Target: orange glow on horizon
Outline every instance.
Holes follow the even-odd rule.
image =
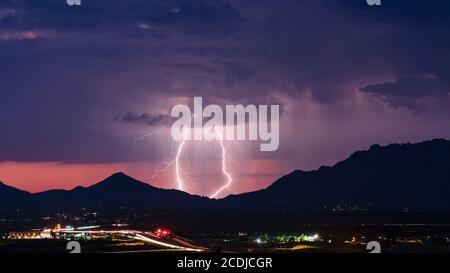
[[[157,163],[153,162],[118,163],[96,164],[49,162],[11,162],[0,162],[0,181],[16,188],[32,192],[38,192],[53,189],[72,189],[78,186],[89,186],[99,182],[116,172],[122,172],[136,179],[160,188],[176,188],[174,170],[170,169],[152,178],[152,172]],[[279,177],[292,171],[293,164],[272,160],[245,160],[238,165],[231,166],[237,182],[232,187],[233,192],[238,193],[252,191],[267,187]],[[217,162],[207,161],[191,165],[189,172],[192,184],[188,191],[195,194],[206,195],[217,185],[209,183],[197,183],[201,180],[207,181],[209,177],[221,175],[220,167]]]

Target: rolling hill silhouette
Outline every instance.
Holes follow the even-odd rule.
[[[314,172],[295,171],[279,179],[266,189],[232,196],[219,200],[213,200],[175,190],[160,189],[134,179],[122,173],[117,173],[90,187],[78,187],[72,190],[53,190],[32,194],[0,183],[0,211],[7,212],[19,210],[30,211],[58,211],[87,209],[108,210],[126,209],[131,210],[171,210],[206,209],[303,210],[307,211],[339,209],[387,211],[417,210],[430,211],[450,211],[450,140],[437,139],[416,144],[392,144],[385,147],[374,145],[368,150],[355,152],[349,158],[330,167],[322,167]]]
[[[181,191],[161,189],[139,181],[122,173],[116,173],[100,182],[89,187],[77,187],[71,190],[51,190],[33,194],[26,192],[4,185],[0,188],[0,197],[3,204],[3,196],[8,196],[7,202],[1,206],[0,211],[13,211],[17,209],[27,211],[58,211],[87,209],[104,210],[112,210],[123,209],[136,211],[150,209],[181,209],[188,208],[193,209],[203,207],[212,200],[205,197],[195,196]]]

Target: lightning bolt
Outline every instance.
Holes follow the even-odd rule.
[[[183,150],[186,140],[186,133],[184,133],[184,137],[179,146],[178,149],[175,160],[176,176],[177,183],[178,187],[179,190],[183,191],[184,185],[183,186],[183,181],[181,173],[180,160],[180,156]]]
[[[165,161],[156,165],[153,170],[153,175],[149,178],[151,179],[158,176],[161,173],[168,170],[171,166],[173,166],[176,162],[175,160],[171,160],[167,159],[167,161]],[[156,133],[152,132],[147,133],[135,139],[134,142],[142,141],[143,140],[148,137],[152,136]],[[169,154],[169,158],[173,158],[172,157],[174,153]]]
[[[176,185],[177,189],[183,191],[185,190],[183,175],[184,172],[182,168],[180,163],[184,148],[186,144],[188,131],[185,130],[183,138],[179,143],[175,157],[175,159],[158,164],[154,169],[154,173],[152,177],[156,177],[160,173],[168,169],[173,165],[175,165]],[[217,198],[223,191],[227,190],[232,193],[230,187],[233,181],[232,177],[227,167],[227,158],[229,157],[223,141],[223,136],[217,135],[217,139],[220,145],[221,155],[221,167],[223,175],[226,177],[226,183],[210,196],[210,198]],[[144,135],[137,140],[140,140],[149,135]]]
[[[210,196],[210,198],[215,198],[222,192],[227,189],[230,190],[229,187],[232,183],[233,180],[230,174],[227,169],[226,161],[227,155],[225,147],[223,143],[223,137],[219,137],[219,142],[221,147],[222,155],[222,173],[224,174],[227,179],[227,181],[225,185],[218,189],[215,193]]]
[[[151,136],[155,135],[153,134],[155,133],[151,132],[150,133],[143,135],[135,139],[134,142],[141,141],[145,138]]]

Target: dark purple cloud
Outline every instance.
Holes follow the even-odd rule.
[[[395,81],[376,84],[370,84],[360,89],[362,91],[371,94],[379,95],[394,107],[401,106],[408,107],[416,111],[425,110],[423,105],[420,105],[420,100],[424,98],[434,98],[439,99],[445,102],[450,102],[450,86],[432,75],[422,75],[420,76],[408,76],[402,77]]]
[[[128,112],[126,115],[122,116],[115,116],[114,121],[118,122],[136,124],[144,124],[150,126],[154,126],[160,124],[161,124],[171,118],[168,117],[170,116],[159,114],[155,115],[147,113],[138,114],[134,112]]]
[[[416,138],[450,137],[450,130],[439,129],[449,117],[446,90],[450,83],[450,24],[447,1],[384,1],[383,6],[375,8],[367,6],[364,0],[338,1],[237,1],[165,1],[84,1],[82,7],[68,7],[63,0],[8,0],[0,2],[0,125],[2,129],[0,160],[34,161],[57,160],[67,162],[109,162],[163,159],[165,146],[150,137],[145,150],[133,141],[151,127],[155,130],[167,126],[166,118],[172,105],[202,95],[206,103],[283,104],[281,151],[271,154],[252,153],[251,157],[293,158],[313,162],[305,165],[312,166],[338,159],[352,150],[378,142],[410,141]],[[399,112],[398,106],[405,106],[416,114]],[[414,134],[421,128],[428,134]],[[379,102],[388,102],[388,107],[380,106]],[[438,100],[429,105],[429,97]],[[434,75],[431,79],[420,75]]]

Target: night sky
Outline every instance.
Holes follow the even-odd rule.
[[[233,176],[232,192],[238,193],[266,187],[277,178],[295,169],[310,170],[342,160],[356,150],[367,149],[373,144],[416,142],[436,138],[450,138],[450,0],[384,0],[381,7],[369,7],[364,0],[194,0],[190,1],[150,0],[82,0],[81,7],[69,7],[64,0],[0,0],[0,180],[7,184],[33,192],[56,188],[70,189],[78,185],[90,185],[117,171],[121,171],[158,187],[175,188],[174,168],[170,167],[159,172],[154,170],[162,163],[172,159],[177,146],[170,138],[170,108],[179,103],[191,104],[194,96],[202,96],[205,104],[280,104],[281,110],[279,151],[259,152],[259,142],[226,142],[229,168]],[[188,177],[186,189],[193,194],[209,195],[224,182],[216,143],[191,143],[183,154],[183,167]]]

